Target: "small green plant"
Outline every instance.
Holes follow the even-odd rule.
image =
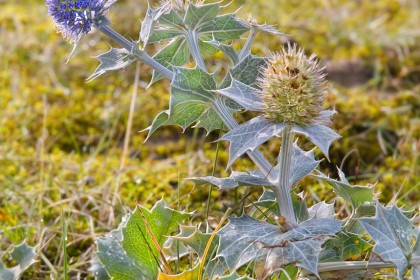
[[[119,227],[106,235],[96,239],[98,251],[91,269],[97,279],[291,279],[369,279],[381,269],[394,269],[399,280],[410,274],[413,279],[420,279],[420,234],[411,217],[413,212],[406,212],[394,205],[383,206],[375,198],[374,186],[352,186],[339,169],[339,180],[332,179],[317,169],[320,161],[315,159],[314,150],[306,151],[299,146],[298,136],[302,136],[318,147],[327,158],[330,144],[340,136],[328,126],[335,111],[322,108],[326,85],[324,72],[314,55],[307,57],[302,49],[290,44],[268,57],[260,57],[250,53],[256,32],[268,32],[274,36],[281,34],[273,26],[257,23],[254,19],[240,20],[234,13],[222,14],[225,7],[218,3],[192,3],[179,0],[166,1],[156,8],[149,8],[142,23],[138,40],[131,42],[113,30],[105,15],[115,1],[47,0],[47,7],[59,30],[76,47],[80,39],[95,27],[122,48],[114,48],[97,57],[101,63],[88,80],[94,79],[109,71],[122,69],[137,61],[143,62],[154,69],[150,85],[163,78],[170,79],[170,108],[158,114],[148,129],[148,139],[160,126],[177,125],[185,129],[194,124],[210,133],[215,130],[229,130],[218,140],[230,142],[228,168],[242,155],[247,154],[259,169],[233,173],[226,179],[212,176],[188,178],[197,185],[210,184],[224,190],[245,186],[265,188],[262,196],[252,204],[261,214],[258,218],[244,214],[239,217],[229,217],[229,222],[223,226],[224,218],[213,232],[209,227],[203,233],[198,226],[180,226],[180,234],[171,237],[180,223],[188,219],[192,214],[170,209],[162,199],[150,210],[140,206],[125,216]],[[308,207],[304,196],[293,193],[293,187],[307,175],[329,183],[338,196],[348,203],[350,215],[342,220],[336,219],[334,205],[323,202]],[[276,141],[281,136],[281,145],[276,161],[273,165],[259,150],[259,146],[268,141]],[[225,59],[214,70],[206,61],[206,57],[221,51]],[[239,125],[234,117],[234,113],[253,110],[257,116]],[[180,263],[184,256],[190,256],[190,267],[177,275],[173,270],[174,262]],[[152,57],[148,52],[148,45],[166,43]],[[238,50],[238,42],[245,33],[249,35]]]

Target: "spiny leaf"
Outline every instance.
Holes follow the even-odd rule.
[[[205,23],[212,20],[218,15],[219,11],[219,4],[217,3],[213,3],[202,5],[196,5],[192,3],[189,3],[188,8],[186,14],[184,18],[184,24],[191,30],[197,29],[199,27]]]
[[[174,67],[174,76],[171,89],[170,109],[161,113],[156,117],[151,126],[145,130],[149,130],[147,138],[162,125],[180,125],[184,130],[192,124],[196,122],[196,127],[204,128],[208,133],[215,129],[219,129],[223,127],[223,122],[215,112],[212,107],[211,102],[215,97],[212,91],[216,89],[216,83],[211,75],[197,67],[192,69],[178,67]]]
[[[340,232],[334,237],[326,242],[324,246],[323,245],[324,249],[320,255],[320,261],[325,262],[341,261],[345,261],[351,258],[356,258],[362,253],[372,247],[369,243],[362,239],[359,235],[351,233],[345,232]]]
[[[189,178],[187,179],[194,182],[198,186],[209,183],[218,187],[222,190],[231,189],[235,188],[239,186],[271,186],[273,185],[263,178],[260,174],[241,172],[237,172],[233,171],[230,176],[231,177],[225,178],[219,178],[212,176],[199,177]]]
[[[245,84],[252,87],[256,85],[258,80],[262,73],[261,71],[267,63],[266,59],[250,54],[245,57],[242,61],[229,70],[229,73],[225,77],[222,83],[221,88],[229,87],[231,83],[232,78]]]
[[[285,233],[281,233],[279,227],[257,220],[245,215],[238,218],[231,218],[229,222],[218,234],[220,237],[220,243],[217,255],[224,258],[231,272],[250,262],[264,262],[264,274],[269,275],[275,270],[285,265],[293,263],[312,272],[317,275],[318,256],[321,251],[321,246],[329,237],[340,231],[341,225],[340,221],[329,219],[320,219],[305,221],[301,223],[296,227]]]
[[[338,169],[340,181],[332,179],[326,176],[320,172],[315,177],[324,181],[331,185],[336,193],[347,202],[351,203],[354,209],[365,203],[369,203],[373,201],[374,195],[374,191],[375,185],[363,187],[364,186],[351,186],[345,177],[344,173],[339,169]]]
[[[199,231],[197,227],[193,226],[187,226],[181,225],[179,230],[181,230],[179,234],[170,238],[176,240],[177,240],[182,242],[189,246],[197,253],[200,258],[202,257],[206,246],[210,238],[211,233],[203,233]],[[212,243],[209,251],[212,252],[216,246],[218,242],[218,238],[217,235]],[[212,257],[208,255],[207,258]]]
[[[203,41],[200,37],[207,38],[215,38],[220,41],[239,39],[242,34],[248,31],[248,27],[243,24],[231,14],[223,15],[218,16],[220,10],[219,3],[201,4],[194,4],[190,3],[186,12],[185,15],[177,11],[171,10],[159,16],[158,20],[159,25],[149,39],[150,43],[173,38],[180,36],[185,38],[190,35],[191,32],[198,33],[200,43]],[[179,30],[187,30],[185,32]]]
[[[413,248],[411,258],[410,264],[412,267],[411,269],[412,279],[420,279],[420,228],[417,229],[416,242]]]
[[[236,159],[248,151],[251,151],[255,149],[260,145],[268,140],[274,136],[278,135],[284,128],[286,126],[283,124],[275,124],[270,122],[266,119],[262,117],[257,117],[235,128],[224,135],[220,140],[226,140],[230,142],[229,153],[229,159],[227,167],[228,169]]]
[[[100,64],[91,76],[87,78],[88,82],[98,77],[108,71],[117,70],[121,69],[126,67],[137,59],[132,55],[125,49],[112,48],[108,51],[96,57],[100,62]]]
[[[140,34],[140,42],[141,40],[143,46],[146,46],[150,37],[153,33],[157,20],[164,12],[165,11],[162,7],[155,10],[154,10],[149,7],[148,8],[144,19],[142,22]]]
[[[184,37],[179,37],[174,39],[167,45],[158,51],[153,57],[156,61],[169,69],[173,69],[173,66],[182,66],[186,64],[189,60],[190,56],[190,50],[187,42]],[[199,45],[201,53],[204,56],[212,55],[217,52],[217,49],[211,45],[200,41]],[[163,75],[158,72],[153,70],[152,78],[148,86],[150,86],[157,81],[163,78]]]
[[[35,247],[31,247],[26,244],[26,242],[22,242],[22,243],[14,247],[13,252],[12,250],[11,255],[12,259],[18,264],[15,266],[10,268],[6,268],[4,264],[0,260],[0,279],[5,280],[15,280],[20,279],[20,277],[24,272],[27,269],[36,262],[35,259],[36,254]]]
[[[189,48],[185,40],[181,38],[175,39],[163,48],[159,50],[159,52],[155,54],[153,58],[158,62],[164,66],[171,69],[173,65],[174,66],[182,66],[188,62],[190,54],[189,52]],[[150,80],[149,86],[164,77],[158,72],[154,70],[151,81]]]
[[[216,90],[216,92],[235,101],[247,110],[254,111],[260,111],[263,106],[263,104],[260,96],[261,94],[260,90],[254,88],[234,79],[232,79],[231,85],[227,88]]]
[[[119,227],[119,228],[110,232],[104,236],[97,238],[96,237],[97,249],[98,247],[97,256],[106,271],[108,275],[115,279],[127,280],[131,280],[146,279],[150,275],[146,272],[143,272],[143,270],[136,266],[132,259],[126,254],[121,244],[122,236],[122,226],[125,226],[125,222],[122,222]],[[95,271],[95,275],[97,271],[92,265],[91,269]],[[107,279],[104,274],[100,279]]]
[[[293,142],[292,156],[291,169],[290,174],[289,185],[292,186],[316,169],[320,162],[315,160],[314,155],[314,151],[312,150],[308,151],[304,151],[297,145],[297,141]],[[280,169],[280,163],[274,168],[274,172],[278,173]]]
[[[334,208],[334,204],[328,204],[324,202],[326,201],[322,201],[318,203],[309,208],[308,209],[309,220],[310,219],[329,218],[333,218],[335,214]]]
[[[155,118],[150,126],[143,130],[141,131],[148,131],[148,134],[145,141],[147,141],[156,130],[160,127],[165,124],[169,117],[169,111],[167,110],[160,112]]]
[[[235,50],[232,45],[229,45],[221,43],[213,38],[213,40],[209,41],[207,41],[205,42],[217,48],[218,49],[231,61],[233,65],[236,65],[239,61],[238,62],[239,58],[237,53]]]
[[[168,238],[165,242],[162,247],[162,250],[168,261],[175,261],[182,257],[191,253],[189,249],[181,242],[178,241],[171,238]]]
[[[165,40],[173,39],[180,36],[183,36],[184,34],[183,32],[179,30],[167,29],[155,29],[152,35],[149,37],[148,42],[148,43],[152,43],[161,42]]]
[[[138,210],[131,212],[126,224],[122,229],[123,238],[121,242],[123,248],[127,255],[138,268],[146,275],[146,279],[155,279],[158,274],[158,263],[157,263],[159,256],[157,248],[154,247],[152,239]],[[140,206],[150,229],[160,246],[162,246],[165,240],[165,236],[169,235],[178,225],[183,220],[187,218],[190,214],[173,210],[167,207],[164,201],[160,199],[150,211]]]
[[[306,198],[303,192],[297,194],[293,192],[291,193],[292,199],[293,207],[297,221],[302,222],[308,219],[308,211],[306,203]],[[263,193],[258,200],[259,201],[252,203],[259,207],[263,207],[269,209],[277,216],[281,216],[280,210],[275,195],[273,191],[265,188]]]
[[[319,124],[312,124],[304,127],[298,126],[293,126],[292,131],[298,133],[305,135],[312,143],[319,147],[327,159],[329,159],[328,151],[331,143],[335,140],[341,137],[341,136],[330,128],[326,126]]]
[[[385,261],[391,262],[396,265],[398,278],[402,279],[409,265],[407,258],[411,252],[410,245],[413,226],[413,221],[408,219],[399,208],[395,206],[389,207],[384,207],[379,203],[377,203],[376,214],[373,218],[359,218],[360,222],[376,243],[372,251]]]
[[[176,10],[173,9],[161,15],[158,19],[160,24],[167,27],[177,27],[181,25],[183,21],[183,20]]]
[[[207,136],[211,131],[218,129],[222,129],[224,126],[224,124],[217,114],[212,108],[208,108],[198,119],[196,124],[192,127],[197,128],[204,128],[206,131]]]
[[[230,14],[226,14],[228,15],[223,15],[216,17],[210,21],[205,22],[198,28],[198,32],[204,34],[202,35],[207,35],[214,38],[219,41],[223,41],[230,40],[239,39],[241,35],[249,30],[249,28],[236,19],[234,15]]]
[[[213,77],[198,67],[191,69],[190,68],[174,67],[174,77],[172,83],[172,88],[176,88],[189,94],[193,95],[202,100],[212,101],[215,97],[209,91],[216,89],[216,83]]]

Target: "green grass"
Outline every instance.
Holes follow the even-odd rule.
[[[11,1],[1,4],[0,29],[0,252],[25,239],[32,245],[40,244],[39,262],[25,274],[24,279],[46,279],[48,274],[60,278],[67,268],[72,277],[85,277],[95,249],[93,238],[115,227],[126,210],[138,203],[149,207],[162,197],[175,208],[179,203],[184,210],[196,211],[196,220],[204,220],[209,200],[209,223],[215,225],[236,196],[239,202],[248,190],[240,189],[238,194],[213,190],[208,201],[208,188],[196,188],[178,179],[193,176],[210,175],[216,154],[216,133],[204,140],[204,131],[198,131],[195,138],[191,128],[184,135],[179,128],[166,128],[156,133],[149,142],[143,144],[146,134],[137,132],[148,126],[156,114],[168,107],[167,83],[161,82],[147,90],[139,88],[128,155],[123,170],[119,171],[136,67],[105,75],[89,83],[84,82],[98,64],[92,57],[109,49],[108,42],[97,32],[82,41],[70,63],[64,64],[71,48],[56,32],[47,16],[43,1]],[[420,174],[420,75],[419,22],[419,9],[396,1],[365,2],[357,7],[352,1],[274,1],[243,1],[242,15],[251,11],[260,21],[275,24],[308,51],[317,53],[332,69],[343,64],[343,69],[354,75],[348,61],[361,61],[362,69],[370,70],[362,83],[346,87],[333,82],[327,102],[338,111],[334,126],[344,136],[332,146],[331,163],[323,162],[322,167],[334,176],[335,166],[341,166],[355,183],[378,182],[381,200],[387,201],[399,192],[400,205],[418,207]],[[139,19],[146,9],[147,1],[118,1],[110,15],[116,29],[128,37],[137,38]],[[322,199],[334,197],[329,187],[307,179],[311,187],[299,187],[308,193],[312,202],[317,200],[313,193]],[[286,38],[270,39],[265,35],[260,35],[254,51],[260,53],[278,49]],[[221,143],[217,162],[216,175],[228,175],[224,170],[227,162],[226,143]],[[111,206],[117,175],[120,171],[119,201],[115,207]],[[145,84],[151,76],[150,69],[142,67],[140,79]],[[278,147],[278,143],[268,143],[263,151],[269,156]],[[245,159],[233,167],[239,169],[252,168],[252,164]],[[254,198],[261,191],[255,189]],[[354,16],[339,17],[347,13]]]

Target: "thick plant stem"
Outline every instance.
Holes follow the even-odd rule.
[[[224,98],[220,97],[216,99],[214,104],[214,108],[218,115],[222,120],[228,129],[231,130],[239,125],[233,117],[226,106],[224,102]],[[248,155],[253,161],[260,169],[263,173],[269,180],[274,178],[269,177],[273,167],[270,163],[259,150],[255,150],[247,152]]]
[[[281,215],[286,219],[285,226],[284,224],[286,230],[297,225],[296,217],[295,217],[290,190],[290,182],[289,182],[291,166],[293,145],[294,135],[291,131],[291,126],[288,124],[282,133],[282,142],[278,160],[280,167],[278,181],[278,187],[275,191],[280,210]]]
[[[193,57],[196,63],[201,69],[207,71],[206,66],[204,62],[204,60],[201,54],[199,45],[198,36],[197,32],[193,31],[188,31],[186,38],[191,51]]]
[[[163,75],[171,81],[173,77],[173,72],[162,65],[155,60],[151,57],[145,52],[136,48],[134,44],[107,25],[102,25],[97,28],[102,32],[102,33],[111,39],[124,48],[132,54],[138,57],[142,61]]]
[[[105,24],[98,26],[98,30],[121,46],[127,50],[131,52],[132,50],[133,45],[132,42],[131,42],[114,30],[106,24]]]
[[[253,27],[251,27],[249,35],[239,55],[239,61],[240,61],[244,58],[250,53],[251,47],[254,41],[256,33],[256,29]]]
[[[395,268],[395,264],[391,263],[378,262],[358,261],[344,261],[342,262],[327,262],[319,263],[318,266],[318,272],[336,271],[345,270],[361,270],[374,269],[391,268]]]

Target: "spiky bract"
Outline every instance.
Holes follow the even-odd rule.
[[[72,43],[77,42],[83,34],[89,33],[95,25],[99,23],[108,9],[117,0],[46,0],[46,4],[48,9],[48,14],[52,16],[58,30],[62,33],[64,37]]]

